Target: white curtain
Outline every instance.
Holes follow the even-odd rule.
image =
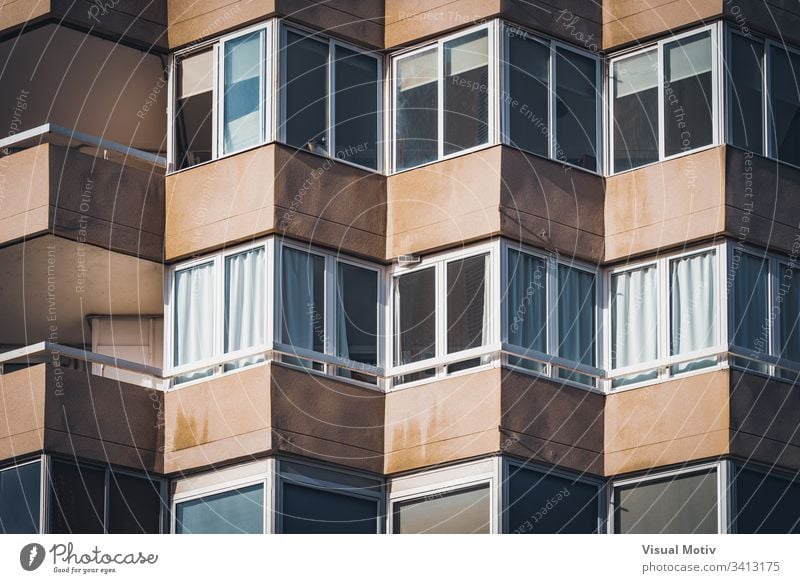
[[[213,325],[214,303],[214,264],[210,262],[191,268],[177,271],[175,275],[175,289],[174,362],[176,366],[190,363],[213,357],[214,353],[214,334]],[[202,371],[182,378],[184,380],[207,375],[209,371]]]
[[[243,349],[264,344],[266,340],[265,329],[266,311],[265,286],[265,253],[263,247],[226,257],[225,306],[225,352],[233,352]],[[226,368],[234,368],[263,360],[259,358],[250,358],[226,365]]]
[[[671,318],[671,354],[678,355],[714,346],[718,343],[717,329],[718,307],[717,297],[716,254],[711,251],[706,253],[676,259],[670,262]],[[673,366],[673,373],[683,372],[713,365],[717,359],[706,359]]]
[[[320,257],[288,247],[283,249],[282,262],[282,343],[314,351],[316,345],[321,346],[324,333],[324,304],[318,305],[315,299],[315,287],[321,283],[316,281],[316,277],[325,277],[317,262],[325,261]],[[289,361],[302,366],[311,366],[310,362],[298,359]]]
[[[547,313],[546,290],[546,262],[541,258],[509,249],[508,261],[509,282],[507,296],[507,338],[509,343],[524,349],[546,353],[547,349],[546,319]],[[539,365],[520,359],[512,358],[512,364],[540,369]]]
[[[655,265],[616,274],[612,278],[611,316],[612,320],[612,369],[621,368],[657,359],[658,353],[658,304],[657,269]],[[627,377],[614,381],[614,387],[657,377],[657,370]]]
[[[596,330],[594,312],[595,306],[594,275],[565,265],[559,265],[559,273],[558,306],[559,356],[588,365],[594,365],[595,361],[594,351]],[[581,383],[593,385],[594,381],[589,377],[561,369],[558,374],[562,378],[567,378]]]

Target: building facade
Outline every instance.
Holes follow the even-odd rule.
[[[0,7],[0,124],[0,253],[0,531],[10,533],[800,533],[800,270],[800,91],[793,80],[800,63],[800,9],[773,0],[636,3],[385,0],[76,3],[16,0]]]

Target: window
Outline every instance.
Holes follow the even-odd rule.
[[[380,481],[360,474],[340,472],[297,462],[280,461],[279,468],[280,513],[278,517],[279,531],[285,534],[367,534],[380,532],[382,491]]]
[[[285,27],[283,44],[282,101],[281,134],[287,144],[313,152],[337,158],[375,170],[379,168],[380,84],[379,61],[377,57],[326,38]]]
[[[398,270],[402,273],[393,277],[393,367],[403,369],[394,379],[394,384],[401,384],[432,377],[439,373],[451,373],[487,363],[488,359],[481,349],[489,344],[492,338],[491,265],[492,252],[464,257],[447,256],[426,261],[420,267],[410,270]],[[440,316],[445,318],[441,323],[436,322]]]
[[[264,484],[256,484],[176,503],[175,532],[179,534],[256,534],[264,532]]]
[[[186,267],[178,267],[174,272],[172,299],[172,366],[179,372],[187,369],[186,374],[180,374],[174,382],[195,380],[216,373],[219,366],[225,371],[263,361],[263,356],[251,353],[239,359],[233,357],[240,352],[253,353],[255,348],[266,346],[267,298],[267,283],[266,246],[261,244],[243,249],[236,249],[192,262]],[[223,354],[232,356],[223,366],[213,361],[223,359]],[[192,365],[209,361],[209,367],[198,369]]]
[[[420,498],[394,504],[394,532],[401,534],[477,534],[490,532],[490,490],[488,484],[470,488],[445,492],[439,492]]]
[[[733,477],[735,497],[734,523],[734,532],[742,534],[790,534],[800,534],[800,506],[797,502],[800,498],[800,483],[778,473],[770,473],[736,465]]]
[[[722,352],[720,326],[724,307],[720,300],[718,273],[720,269],[720,247],[663,258],[640,265],[611,270],[609,278],[610,324],[610,363],[612,382],[614,388],[701,369],[718,364],[716,353]]]
[[[233,152],[254,146],[264,141],[265,123],[264,104],[265,78],[265,30],[259,30],[222,42],[223,61],[223,84],[222,115],[223,153]]]
[[[529,152],[545,156],[594,171],[598,171],[600,123],[598,107],[600,102],[599,78],[600,64],[597,58],[555,42],[538,38],[516,26],[503,24],[504,38],[505,92],[502,98],[502,108],[505,143]]]
[[[598,532],[600,516],[601,492],[601,482],[596,483],[576,479],[561,471],[514,464],[507,464],[506,468],[508,495],[505,513],[507,523],[506,532],[517,534],[589,534]]]
[[[609,86],[611,93],[611,173],[623,171],[714,144],[718,142],[717,115],[719,110],[717,84],[717,25],[708,27],[660,41],[653,47],[611,60]]]
[[[560,366],[552,357],[573,363],[588,371],[593,369],[596,361],[596,307],[595,274],[587,269],[508,246],[506,254],[506,270],[505,307],[506,315],[505,336],[509,351],[508,364],[518,367],[596,387],[596,381],[592,376],[571,371],[567,365]],[[594,369],[598,375],[602,372]]]
[[[752,37],[747,37],[731,31],[729,35],[729,45],[727,65],[729,98],[727,103],[729,119],[729,142],[734,145],[759,154],[764,154],[764,93],[763,88],[764,70],[763,66],[764,54],[764,42]]]
[[[797,75],[800,70],[800,53],[774,44],[770,44],[770,59],[769,126],[772,133],[771,151],[773,156],[778,159],[794,165],[800,165],[800,92],[798,92]]]
[[[476,29],[437,41],[435,45],[396,57],[393,62],[394,92],[394,170],[404,170],[490,143],[492,127],[493,75],[492,50],[493,37],[490,27],[483,26]]]
[[[323,362],[301,357],[305,351],[333,357],[330,371],[340,376],[372,384],[377,382],[379,319],[379,270],[326,254],[315,253],[284,244],[281,247],[281,349],[293,356],[283,356],[283,362],[323,371],[325,366]]]
[[[53,459],[48,472],[49,490],[49,531],[54,534],[147,533],[161,533],[162,510],[165,506],[160,480],[154,480],[145,476],[86,464]]]
[[[213,144],[214,106],[214,50],[210,48],[198,52],[176,58],[177,77],[174,131],[175,151],[175,162],[177,169],[183,169],[212,159],[214,150]]]
[[[38,534],[40,530],[40,498],[41,462],[37,461],[0,470],[0,534]]]
[[[624,534],[715,534],[719,532],[718,471],[715,466],[708,469],[685,471],[656,478],[622,482],[614,484],[614,525],[613,532]]]

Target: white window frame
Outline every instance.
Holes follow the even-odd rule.
[[[280,68],[279,83],[280,87],[278,129],[277,134],[281,143],[286,144],[286,102],[287,70],[286,61],[287,33],[291,32],[328,45],[326,95],[326,127],[325,134],[327,154],[317,154],[345,164],[375,173],[382,173],[384,156],[383,147],[383,58],[377,53],[328,36],[318,31],[293,23],[280,20],[280,47],[279,54]],[[337,156],[337,150],[335,108],[335,50],[337,46],[374,59],[377,66],[376,91],[377,132],[376,151],[376,169],[364,166]],[[299,146],[289,145],[295,149]]]
[[[175,493],[170,503],[171,514],[169,532],[176,535],[177,521],[177,508],[179,504],[256,485],[262,485],[264,497],[263,504],[264,513],[263,520],[263,533],[274,533],[274,490],[273,481],[275,473],[275,461],[272,457],[247,464],[213,471],[184,478],[173,481],[173,491],[184,489]]]
[[[489,486],[489,507],[490,521],[489,530],[491,534],[499,534],[501,530],[501,500],[502,492],[501,483],[502,459],[498,456],[420,472],[410,473],[392,478],[387,482],[387,533],[394,533],[394,513],[396,504],[405,502],[435,498],[468,489]]]
[[[744,34],[728,23],[724,28],[724,35],[725,41],[724,54],[725,100],[725,143],[732,146],[733,117],[734,113],[733,98],[736,90],[733,86],[732,71],[733,66],[732,43],[732,38],[735,34],[752,42],[760,42],[762,47],[761,64],[762,69],[761,88],[761,110],[760,114],[762,125],[762,151],[751,150],[757,155],[768,156],[770,148],[770,131],[768,122],[768,92],[767,81],[768,47],[766,39],[760,36],[751,34]]]
[[[707,463],[704,463],[672,470],[662,471],[618,480],[610,479],[607,515],[608,534],[615,534],[615,519],[616,491],[617,487],[642,484],[667,478],[673,478],[678,476],[712,470],[716,470],[717,510],[717,534],[727,533],[730,520],[729,501],[730,496],[728,462],[724,460]]]
[[[343,378],[336,374],[336,369],[340,367],[337,362],[357,368],[367,374],[377,376],[376,385],[351,379],[344,379],[350,382],[374,389],[381,388],[381,378],[383,374],[383,368],[385,344],[381,339],[384,332],[385,297],[384,288],[384,269],[376,265],[338,254],[333,254],[312,246],[283,239],[276,243],[274,287],[274,348],[295,358],[314,358],[324,354],[327,358],[322,365],[322,373],[337,378]],[[282,268],[283,250],[286,248],[322,257],[324,261],[324,298],[325,306],[323,340],[324,353],[295,347],[282,339]],[[335,332],[338,312],[337,291],[339,262],[374,272],[376,279],[376,307],[377,335],[376,340],[377,366],[367,365],[338,356],[337,336]],[[295,364],[283,363],[284,365],[297,368]],[[314,369],[303,368],[304,371],[315,372]]]
[[[403,172],[487,148],[498,144],[500,129],[498,108],[500,96],[498,89],[499,69],[497,61],[500,53],[499,38],[499,20],[494,20],[487,23],[476,25],[442,37],[418,46],[392,54],[389,59],[390,64],[391,102],[391,173]],[[487,142],[465,149],[444,155],[444,61],[445,56],[444,45],[453,40],[479,31],[487,30],[488,55],[487,120],[488,125]],[[437,154],[436,158],[413,167],[398,169],[397,164],[397,150],[396,146],[397,128],[397,90],[396,75],[397,63],[404,59],[431,50],[435,51],[437,62]]]
[[[604,534],[607,519],[606,514],[608,506],[605,497],[606,482],[601,478],[594,477],[584,472],[573,472],[564,467],[548,466],[532,461],[525,461],[507,457],[503,457],[503,465],[502,496],[505,503],[502,508],[502,532],[510,534],[508,507],[510,503],[510,496],[509,491],[512,468],[519,470],[527,470],[583,483],[598,489],[597,502],[598,506],[597,511],[598,517],[595,534]]]
[[[723,36],[721,29],[723,23],[717,22],[709,25],[693,28],[682,33],[665,38],[636,49],[622,52],[613,56],[608,60],[606,91],[608,102],[606,128],[607,155],[605,170],[607,175],[621,174],[650,166],[654,164],[696,153],[721,145],[723,138],[724,121],[722,117],[725,75],[720,73],[724,70],[724,59],[720,48]],[[700,34],[707,31],[711,33],[712,88],[714,93],[711,100],[712,108],[712,143],[667,156],[665,152],[665,143],[666,139],[664,98],[665,90],[664,46],[675,41]],[[646,53],[657,47],[658,77],[658,161],[628,169],[617,171],[613,168],[614,146],[614,115],[613,82],[612,78],[614,63],[633,56]]]
[[[274,497],[275,519],[275,532],[283,533],[283,482],[289,482],[295,485],[359,499],[371,501],[376,504],[376,534],[383,534],[386,514],[385,487],[383,479],[364,472],[302,461],[280,457],[276,459],[277,471],[275,475]]]
[[[725,356],[728,344],[727,317],[728,311],[727,296],[722,285],[728,281],[721,276],[728,273],[726,267],[728,263],[727,246],[724,242],[691,248],[683,251],[607,269],[604,275],[604,296],[602,302],[604,314],[604,335],[603,344],[607,347],[605,366],[608,376],[615,375],[619,378],[656,371],[658,377],[616,387],[612,386],[612,378],[607,378],[607,393],[614,393],[649,385],[674,378],[681,378],[710,372],[725,367],[727,363]],[[670,266],[672,261],[682,258],[711,252],[715,253],[716,282],[719,292],[716,297],[718,303],[716,307],[716,330],[717,344],[691,353],[674,355],[670,355],[671,337],[671,327]],[[613,339],[611,305],[612,279],[614,275],[641,269],[648,266],[656,266],[657,305],[658,309],[657,358],[647,362],[638,362],[632,365],[612,370]],[[717,356],[717,365],[672,375],[671,367],[679,363]]]
[[[452,252],[434,255],[411,267],[404,267],[397,265],[389,269],[384,303],[386,307],[384,318],[386,331],[384,352],[387,365],[387,391],[414,386],[447,377],[473,373],[499,364],[497,357],[492,355],[499,352],[501,348],[498,326],[501,320],[500,303],[497,299],[501,297],[499,260],[502,241],[498,239],[487,243]],[[487,278],[484,285],[489,287],[489,332],[487,340],[482,346],[449,354],[447,352],[447,295],[446,268],[447,264],[479,255],[488,255]],[[394,313],[394,296],[398,277],[423,270],[433,267],[435,280],[435,304],[436,308],[435,357],[403,365],[397,365],[394,361],[395,332]],[[447,366],[482,356],[491,356],[491,362],[448,373]],[[394,387],[393,379],[398,376],[424,371],[435,368],[435,374],[431,377],[399,384]]]
[[[765,147],[768,157],[794,168],[800,168],[800,165],[790,162],[781,160],[778,156],[776,138],[774,130],[772,107],[772,101],[773,85],[774,79],[772,75],[772,55],[773,49],[780,50],[785,50],[787,54],[800,56],[800,49],[793,47],[782,42],[779,43],[770,38],[765,38],[764,43],[765,51],[764,55],[765,97],[766,102],[764,108],[764,124],[766,127],[766,137],[767,141]]]
[[[575,386],[592,392],[603,393],[604,372],[602,368],[604,344],[601,340],[604,324],[602,307],[604,277],[598,267],[577,259],[562,259],[557,252],[551,253],[520,243],[502,240],[501,273],[500,280],[503,287],[501,294],[501,333],[504,366],[524,374],[549,378],[566,385]],[[511,250],[532,256],[544,260],[546,267],[546,353],[538,353],[527,348],[510,344],[508,340],[509,323],[508,318],[508,289],[511,283],[508,265]],[[591,274],[595,278],[593,308],[595,324],[595,343],[594,366],[572,361],[559,355],[559,333],[558,326],[559,266],[563,266]],[[596,387],[560,377],[558,369],[575,366],[578,373],[593,377],[596,381]],[[509,355],[537,362],[543,365],[543,371],[539,372],[509,363]]]
[[[181,383],[177,386],[184,387],[223,374],[229,374],[241,369],[224,371],[224,364],[232,361],[265,353],[272,348],[273,311],[265,308],[265,340],[263,344],[228,353],[224,352],[225,272],[225,262],[228,257],[260,248],[264,248],[265,300],[267,306],[273,305],[275,250],[274,238],[270,237],[261,241],[231,247],[222,251],[173,265],[169,267],[165,283],[164,314],[165,325],[164,354],[164,376],[175,377],[188,373],[208,369],[215,369],[211,375]],[[214,340],[214,355],[210,358],[181,365],[174,365],[175,315],[175,277],[177,272],[203,265],[213,263],[213,273],[215,294],[214,305],[209,307],[209,314],[213,318]],[[242,368],[248,368],[262,363],[255,363]]]

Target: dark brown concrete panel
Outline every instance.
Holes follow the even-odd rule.
[[[168,260],[191,255],[264,234],[274,228],[274,215],[275,145],[267,145],[182,171],[166,177],[166,219],[165,236],[166,256]]]
[[[500,213],[501,158],[502,146],[486,149],[393,175],[387,178],[387,199],[388,203],[386,257],[390,259],[402,254],[428,252],[441,248],[459,245],[498,234],[500,230]]]
[[[589,0],[575,0],[530,2],[526,0],[502,0],[501,17],[524,26],[553,36],[591,52],[597,52],[601,49],[602,15],[602,3]]]
[[[384,37],[383,16],[384,0],[372,0],[367,2],[356,0],[333,0],[329,2],[321,2],[317,0],[276,0],[277,13],[294,21],[343,39],[349,40],[360,45],[376,48],[383,48]]]
[[[167,42],[166,33],[166,0],[126,0],[117,2],[112,6],[111,2],[96,2],[92,0],[51,0],[52,16],[58,20],[71,23],[80,27],[90,29],[92,33],[108,36],[125,44],[140,46],[149,49],[166,49]]]
[[[50,148],[47,143],[0,158],[0,171],[4,175],[0,187],[0,243],[5,243],[47,231],[49,224],[50,178]]]
[[[7,460],[27,454],[41,452],[44,446],[45,408],[47,365],[41,364],[21,370],[0,375],[0,460]]]
[[[575,256],[594,262],[602,261],[604,226],[603,216],[604,194],[604,182],[602,177],[566,166],[551,160],[527,154],[505,146],[502,151],[501,188],[500,206],[502,233],[510,239],[549,249],[555,249],[568,256]]]
[[[800,43],[800,5],[792,0],[743,0],[736,2],[723,0],[723,15],[732,24],[735,29],[747,34],[761,33],[777,37],[784,42],[796,44]]]
[[[797,413],[800,409],[800,394],[792,383],[785,382],[732,370],[730,374],[731,380],[731,402],[730,406],[731,426],[731,454],[769,464],[773,464],[796,470],[800,469],[800,418]]]
[[[238,372],[196,383],[190,386],[178,387],[166,393],[164,397],[165,426],[164,435],[164,473],[172,473],[207,467],[217,464],[244,460],[267,453],[272,446],[271,429],[270,366],[255,366]]]
[[[384,258],[386,239],[386,178],[381,175],[285,146],[277,146],[275,162],[275,227],[278,234],[297,238],[329,247],[379,260]]]
[[[800,170],[767,158],[728,146],[726,150],[726,178],[725,201],[727,206],[726,217],[726,231],[730,236],[748,243],[758,244],[772,249],[789,253],[797,250],[796,238],[800,235],[800,200],[797,195],[800,190]]]
[[[80,153],[74,149],[51,146],[49,156],[51,223],[53,231],[63,237],[158,261],[163,259],[164,207],[164,184],[163,171],[155,167],[150,171],[122,165]]]
[[[667,36],[677,29],[721,17],[723,11],[724,0],[648,0],[644,2],[637,0],[611,0],[603,3],[603,48],[609,50],[657,36]]]
[[[605,218],[605,261],[613,261],[711,237],[725,232],[725,147],[721,146],[608,177],[606,181]]]
[[[355,386],[327,377],[311,374],[276,364],[272,368],[272,381],[271,392],[273,420],[273,442],[275,451],[300,455],[348,467],[381,473],[383,466],[384,393]]]
[[[566,467],[582,472],[587,472],[599,475],[603,473],[603,454],[604,422],[603,418],[604,396],[584,390],[562,385],[554,381],[503,370],[501,403],[502,419],[502,431],[501,450],[505,453],[521,456],[528,459]]]
[[[498,16],[502,10],[503,0],[436,0],[432,2],[423,0],[386,0],[385,48],[393,48],[410,44]]]
[[[385,458],[384,473],[391,474],[498,452],[502,439],[500,431],[501,411],[500,369],[491,369],[473,374],[455,377],[391,392],[386,395],[385,432]]]
[[[144,388],[93,375],[88,372],[68,369],[54,364],[47,364],[45,406],[45,448],[51,452],[80,457],[143,470],[160,472],[160,434],[164,425],[159,415],[163,412],[163,392]]]
[[[215,37],[227,32],[268,18],[276,13],[276,0],[167,0],[168,34],[170,50],[202,40]]]
[[[717,456],[729,453],[729,371],[721,370],[660,383],[650,386],[607,395],[604,415],[605,431],[605,475],[612,475]]]

